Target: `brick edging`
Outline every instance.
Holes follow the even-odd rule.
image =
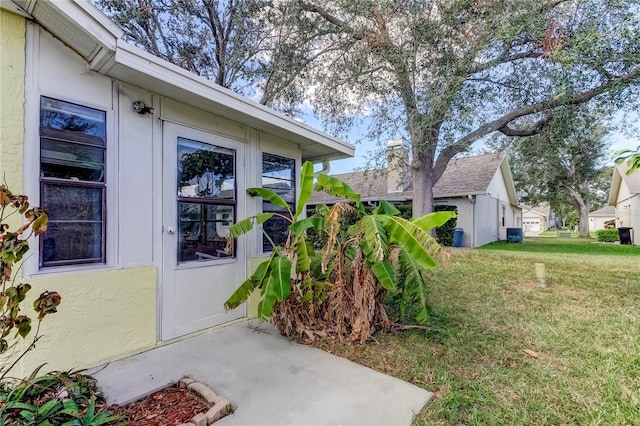
[[[229,401],[225,398],[219,396],[211,389],[202,383],[186,377],[179,381],[179,386],[182,388],[186,388],[197,395],[205,401],[209,407],[210,407],[206,413],[200,413],[195,415],[191,422],[182,424],[178,426],[207,426],[212,424],[221,418],[232,412],[232,407]]]

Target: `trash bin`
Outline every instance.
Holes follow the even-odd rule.
[[[620,244],[625,244],[629,245],[633,243],[632,234],[632,232],[633,228],[629,227],[617,227],[618,231],[620,240]]]
[[[453,242],[453,247],[462,247],[462,242],[463,232],[464,234],[463,228],[456,228],[454,229]]]
[[[508,242],[521,243],[522,243],[523,239],[523,235],[522,228],[507,228],[506,231],[506,238]]]

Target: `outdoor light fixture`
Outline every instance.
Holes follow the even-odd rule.
[[[142,101],[134,101],[132,105],[134,111],[138,113],[139,114],[155,114],[155,109],[152,107],[148,106]]]

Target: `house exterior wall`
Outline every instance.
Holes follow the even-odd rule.
[[[444,203],[450,206],[455,206],[457,209],[457,219],[456,228],[462,228],[464,232],[462,238],[462,247],[474,247],[474,204],[468,198],[459,197],[455,198],[439,199],[435,202]]]
[[[613,216],[589,216],[589,231],[594,231],[602,229],[605,229],[604,224],[604,222],[609,221],[615,219],[615,217]]]
[[[0,9],[2,24],[2,73],[0,167],[15,192],[22,191],[29,195],[33,205],[39,205],[39,117],[40,97],[45,96],[104,110],[107,114],[107,264],[38,269],[37,242],[32,243],[32,249],[22,271],[24,280],[34,286],[24,306],[27,310],[35,297],[45,290],[56,290],[63,296],[59,312],[43,320],[41,331],[44,336],[37,349],[24,358],[15,374],[24,376],[46,360],[48,370],[92,367],[158,346],[159,329],[158,312],[161,284],[162,246],[158,229],[162,229],[162,141],[163,123],[169,122],[223,135],[246,144],[245,164],[238,164],[238,171],[244,173],[247,186],[261,186],[261,155],[262,151],[294,157],[299,168],[301,153],[298,144],[272,137],[240,124],[91,71],[80,57],[36,24]],[[258,258],[247,263],[247,271],[252,271],[262,255],[258,232],[246,236],[248,256]],[[132,110],[132,102],[140,100],[156,109],[156,115],[139,115]],[[246,211],[248,215],[258,212],[261,204],[258,199],[248,199]],[[244,188],[238,188],[238,196],[244,196]],[[256,311],[252,303],[248,311]],[[26,99],[24,111],[21,99]]]
[[[476,246],[480,246],[498,240],[506,240],[506,236],[507,228],[522,228],[522,211],[518,206],[512,205],[509,199],[506,183],[500,168],[499,168],[487,188],[486,194],[476,196],[476,209],[475,213],[476,223]]]
[[[488,195],[477,195],[475,198],[475,210],[474,214],[475,226],[475,246],[478,247],[500,239],[499,235],[498,220],[498,200]]]
[[[631,194],[631,193],[627,185],[623,180],[620,185],[616,205],[616,223],[617,227],[629,227],[633,228],[633,240],[634,244],[640,244],[640,194]]]
[[[25,19],[4,9],[0,9],[0,46],[0,105],[0,170],[3,178],[14,193],[22,193],[22,171],[23,155],[22,150],[24,138],[24,83],[25,61]]]

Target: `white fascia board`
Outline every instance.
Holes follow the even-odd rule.
[[[500,166],[504,181],[508,192],[510,203],[517,206],[517,195],[514,182],[513,177],[511,170],[510,165],[506,156],[504,155]]]
[[[110,76],[148,90],[200,108],[274,135],[284,137],[303,146],[310,143],[323,145],[332,151],[318,157],[318,161],[328,157],[337,158],[345,158],[354,155],[355,146],[292,119],[267,107],[215,84],[203,78],[128,44],[122,40],[118,40],[115,56],[110,66],[104,66],[102,72]]]
[[[4,0],[0,0],[0,9],[4,9],[21,16],[27,18],[31,18],[31,16],[24,10],[19,6],[15,4],[11,1]]]
[[[63,0],[48,1],[80,27],[91,34],[95,39],[95,41],[111,51],[115,51],[119,39],[123,37],[124,33],[116,24],[107,17],[89,1]]]
[[[608,200],[608,205],[616,206],[617,202],[618,192],[619,194],[620,187],[622,180],[622,176],[618,166],[614,166],[612,178],[612,184],[611,182],[610,192]]]
[[[436,196],[434,196],[434,200],[444,198],[463,198],[468,196],[477,195],[487,195],[487,191],[469,191],[471,192],[459,193],[454,193],[440,194]]]

